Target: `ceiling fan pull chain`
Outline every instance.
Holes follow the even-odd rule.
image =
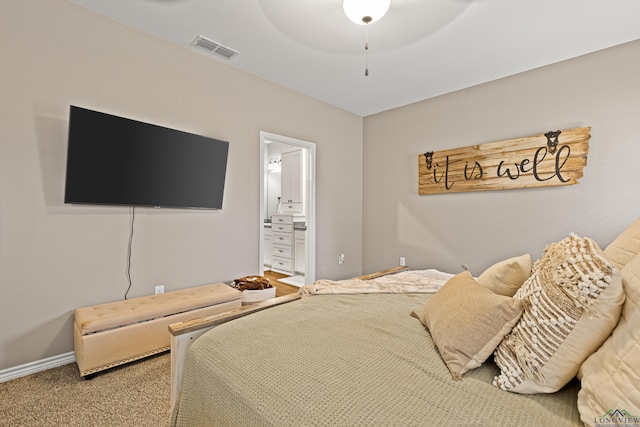
[[[369,50],[368,41],[368,22],[365,22],[365,76],[369,76],[368,63],[368,48]]]

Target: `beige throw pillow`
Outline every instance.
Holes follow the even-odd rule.
[[[617,268],[621,269],[640,252],[640,217],[622,233],[610,244],[605,248],[604,253]]]
[[[453,378],[459,381],[464,373],[481,365],[492,353],[502,339],[511,329],[520,317],[523,311],[521,302],[512,298],[495,294],[477,283],[470,273],[466,271],[453,277],[425,303],[420,321],[428,328],[439,351]]]
[[[609,335],[617,323],[624,297],[619,271],[605,258],[603,253],[593,240],[572,235],[562,241],[549,245],[540,259],[534,264],[531,276],[513,297],[524,302],[525,312],[510,334],[506,336],[495,352],[495,360],[501,372],[494,380],[494,385],[508,391],[520,393],[548,393],[557,391],[574,377],[583,361],[596,350]]]
[[[588,426],[603,424],[602,418],[610,411],[617,411],[629,414],[634,417],[640,417],[640,255],[636,255],[622,270],[622,283],[626,297],[619,322],[606,342],[592,355],[584,362],[580,369],[582,385],[578,395],[578,408],[583,422]]]
[[[521,256],[515,257],[496,263],[485,270],[477,279],[478,283],[484,286],[496,294],[512,297],[531,274],[532,262],[529,253]]]

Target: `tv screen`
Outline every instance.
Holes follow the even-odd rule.
[[[65,203],[215,209],[221,209],[223,198],[229,142],[224,141],[112,115],[71,105],[70,111],[65,194]]]

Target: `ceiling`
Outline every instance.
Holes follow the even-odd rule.
[[[342,9],[341,0],[68,0],[84,7],[218,61],[364,117],[379,112],[571,58],[640,38],[640,0],[391,0],[390,9],[384,17],[367,28],[349,21]],[[199,34],[240,53],[230,60],[223,59],[191,44]],[[365,39],[369,43],[368,59],[364,49]],[[363,73],[368,60],[369,76]]]

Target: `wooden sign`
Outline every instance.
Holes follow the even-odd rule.
[[[480,191],[572,185],[577,184],[582,175],[587,162],[590,134],[590,126],[561,131],[552,131],[534,136],[490,143],[449,150],[422,153],[418,157],[418,187],[420,195],[460,192]]]

